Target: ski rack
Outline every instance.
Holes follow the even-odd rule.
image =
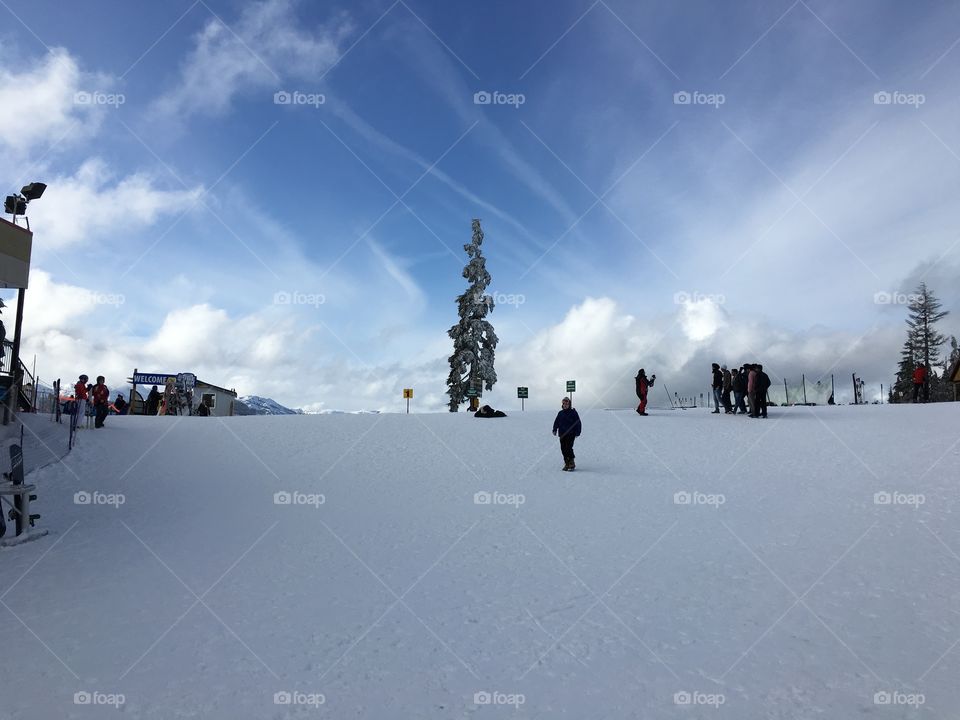
[[[40,515],[30,513],[30,502],[38,497],[33,493],[37,486],[24,483],[22,447],[14,443],[10,446],[11,468],[10,472],[4,473],[4,477],[8,482],[0,485],[0,511],[3,511],[3,502],[7,503],[10,507],[7,517],[16,523],[16,537],[6,540],[0,540],[0,547],[16,545],[42,537],[48,534],[48,530],[33,530],[34,522]],[[0,517],[0,527],[5,535],[6,529],[6,523]],[[13,502],[3,496],[13,496]]]

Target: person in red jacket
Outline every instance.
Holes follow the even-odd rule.
[[[95,411],[95,428],[102,428],[109,411],[109,389],[105,384],[105,380],[104,376],[98,376],[97,381],[92,390],[92,395]]]
[[[914,370],[913,377],[913,403],[917,403],[922,389],[923,393],[922,401],[926,402],[927,398],[926,389],[926,381],[927,371],[925,366],[919,366]]]
[[[77,420],[77,428],[80,424],[80,419],[84,417],[86,412],[86,406],[88,398],[87,386],[88,376],[82,373],[74,387],[75,392],[74,396],[75,400],[75,413]]]
[[[637,413],[643,416],[649,415],[644,411],[647,403],[648,388],[653,386],[656,378],[655,374],[648,379],[645,374],[645,370],[641,367],[635,379],[636,383],[636,393],[640,401],[637,409]]]

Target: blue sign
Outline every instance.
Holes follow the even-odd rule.
[[[163,385],[167,382],[168,378],[176,379],[177,375],[162,373],[157,374],[151,373],[134,373],[132,380],[133,384],[140,385]]]

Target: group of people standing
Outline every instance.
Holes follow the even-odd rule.
[[[725,364],[712,363],[712,389],[715,408],[712,414],[719,414],[721,403],[726,414],[747,414],[754,418],[767,418],[767,392],[771,384],[770,378],[763,370],[762,364],[745,364],[730,371]]]
[[[88,405],[92,404],[95,428],[102,428],[105,420],[110,411],[111,405],[109,399],[109,389],[105,384],[105,376],[97,376],[95,384],[90,384],[87,374],[81,374],[74,387],[76,407],[74,412],[78,420],[87,415]],[[123,402],[122,396],[118,396],[119,401]]]

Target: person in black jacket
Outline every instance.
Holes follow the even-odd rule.
[[[762,364],[756,364],[757,375],[755,381],[757,385],[756,389],[757,405],[754,417],[758,417],[767,418],[767,392],[771,383],[769,376],[763,370]]]
[[[732,386],[734,394],[735,405],[733,411],[735,415],[739,409],[741,414],[747,414],[747,409],[745,403],[745,398],[747,390],[746,371],[742,366],[739,370],[735,368],[732,372]]]
[[[723,377],[719,363],[712,363],[712,390],[715,407],[713,414],[719,414],[719,408],[721,400],[721,396],[723,385]]]
[[[575,439],[581,434],[581,421],[577,412],[572,406],[570,399],[565,396],[562,401],[562,408],[559,412],[553,425],[553,434],[559,437],[561,450],[565,463],[562,469],[566,471],[575,470],[575,457],[573,448]]]
[[[158,390],[157,385],[153,385],[151,390],[148,395],[146,401],[146,415],[157,415],[159,406],[159,402],[161,398],[161,394]]]

